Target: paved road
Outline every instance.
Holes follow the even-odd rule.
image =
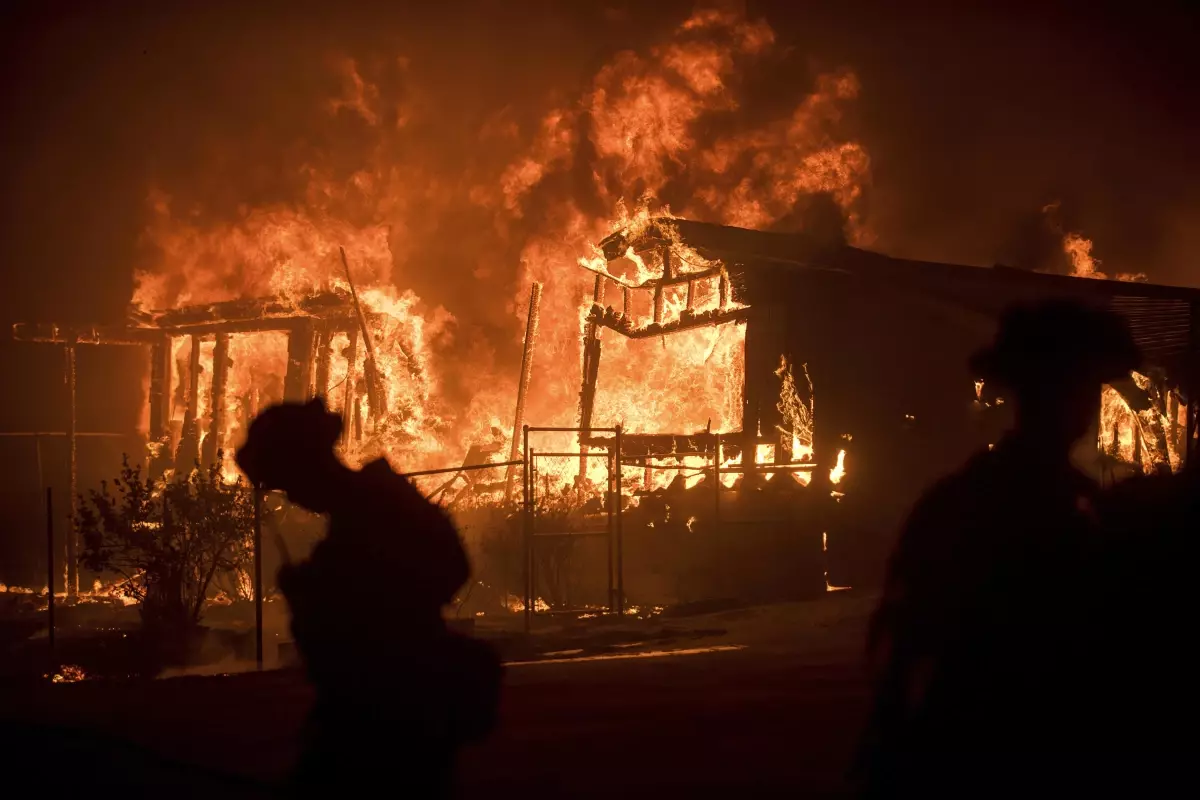
[[[739,797],[776,796],[783,792],[817,796],[836,795],[865,710],[866,687],[848,643],[856,640],[855,624],[809,627],[804,636],[787,635],[793,628],[760,615],[748,621],[725,624],[722,634],[702,641],[631,648],[599,659],[558,656],[553,663],[510,665],[499,731],[487,744],[466,753],[461,769],[465,797],[639,797],[710,796],[727,790]],[[310,698],[301,676],[286,671],[219,678],[182,678],[121,686],[89,684],[58,685],[3,698],[8,716],[130,739],[144,751],[114,756],[110,747],[43,736],[34,730],[19,734],[22,747],[2,751],[31,765],[36,754],[73,752],[77,769],[55,774],[54,785],[65,793],[76,779],[80,789],[96,788],[97,774],[117,774],[122,765],[158,781],[179,780],[174,764],[148,774],[143,752],[205,769],[188,780],[197,792],[212,791],[212,771],[268,782],[284,772],[293,755],[296,733]],[[694,652],[646,656],[649,650]],[[226,788],[223,800],[238,793]]]

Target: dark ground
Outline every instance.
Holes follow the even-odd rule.
[[[860,666],[862,631],[872,598],[837,593],[819,601],[736,610],[694,616],[597,625],[589,632],[544,631],[535,650],[553,662],[510,664],[500,729],[487,744],[466,753],[461,770],[464,797],[710,796],[727,790],[740,797],[781,795],[827,796],[845,793],[842,777],[865,712],[867,692]],[[297,731],[309,701],[309,691],[299,673],[277,670],[217,677],[185,677],[126,683],[85,682],[0,689],[7,784],[19,772],[23,786],[44,780],[55,796],[122,790],[123,796],[215,797],[264,796],[267,783],[284,773],[294,755]],[[671,656],[645,653],[730,648]]]

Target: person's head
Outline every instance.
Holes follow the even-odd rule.
[[[327,410],[323,400],[318,398],[305,403],[287,402],[267,408],[254,419],[249,428],[245,442],[236,452],[235,461],[252,483],[268,490],[282,490],[290,500],[312,511],[320,513],[330,510],[338,478],[348,469],[337,459],[334,448],[342,432],[342,419]]]
[[[1013,307],[1003,315],[994,343],[970,360],[976,376],[1010,394],[1016,405],[1018,430],[1044,438],[1046,446],[1065,450],[1086,433],[1098,409],[1101,385],[1127,375],[1140,364],[1140,353],[1125,322],[1114,314],[1069,301],[1053,300],[1034,305]]]

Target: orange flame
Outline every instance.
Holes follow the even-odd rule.
[[[415,156],[395,158],[388,144],[407,134],[415,111],[401,107],[351,58],[334,64],[343,90],[322,107],[365,127],[380,143],[354,172],[311,165],[302,202],[240,209],[235,218],[213,221],[156,190],[144,242],[156,252],[151,264],[136,275],[135,303],[152,310],[250,297],[279,297],[294,303],[317,292],[345,290],[336,249],[346,247],[363,302],[379,321],[374,331],[389,413],[350,445],[346,456],[355,461],[383,452],[402,470],[458,464],[471,444],[510,437],[520,336],[529,281],[543,283],[541,325],[526,418],[532,425],[577,425],[582,337],[591,303],[592,276],[576,266],[580,261],[637,285],[655,269],[636,252],[614,265],[597,264],[594,243],[616,228],[631,229],[668,210],[655,198],[670,198],[691,217],[754,227],[775,224],[809,194],[828,191],[844,211],[853,238],[868,237],[857,210],[871,165],[863,146],[838,136],[844,110],[862,91],[857,78],[847,70],[817,77],[814,90],[792,112],[757,128],[712,137],[710,120],[735,110],[744,69],[775,49],[775,35],[766,23],[725,8],[697,11],[654,48],[620,53],[598,70],[583,98],[548,109],[521,149],[498,165],[483,158],[453,185]],[[733,431],[740,426],[744,327],[729,324],[635,342],[606,330],[593,424],[637,431]],[[497,284],[486,284],[509,257],[520,267],[503,290],[506,319],[492,341],[463,341],[479,329],[475,305],[464,302],[453,314],[403,289],[406,274],[441,269],[425,261],[416,214],[438,218],[438,235],[445,237],[455,202],[491,216],[492,229],[461,233],[480,244],[469,291],[494,293]],[[278,334],[234,335],[231,339],[226,448],[236,447],[249,409],[281,399],[286,343]],[[362,374],[363,347],[349,366],[344,335],[333,339],[330,404],[340,410],[347,374]],[[501,115],[482,131],[481,141],[499,149],[521,137],[521,127]],[[685,271],[710,265],[677,240],[670,247]],[[678,316],[686,304],[681,286],[666,293],[665,314]],[[211,386],[211,344],[204,343],[201,381]],[[802,449],[806,435],[797,419],[792,450]],[[650,311],[635,297],[630,313],[646,318]],[[700,292],[696,304],[714,303],[714,293]],[[641,198],[631,215],[621,197]],[[199,416],[212,419],[206,398]]]

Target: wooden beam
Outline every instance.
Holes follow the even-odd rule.
[[[348,331],[349,341],[347,352],[347,367],[344,390],[342,411],[343,417],[343,441],[349,440],[352,435],[352,428],[355,417],[355,391],[359,330],[357,326]]]
[[[156,441],[162,441],[169,435],[170,411],[170,386],[172,374],[172,357],[170,341],[167,337],[161,337],[151,348],[149,403],[150,426],[149,431],[150,437]]]
[[[328,399],[331,363],[333,328],[328,324],[323,324],[318,327],[315,360],[315,373],[313,394],[326,400],[328,406]]]
[[[201,346],[201,337],[193,334],[190,338],[190,350],[188,366],[188,380],[183,423],[175,460],[176,469],[185,472],[190,472],[200,457],[199,447],[198,408],[199,381]]]
[[[697,328],[744,321],[750,313],[750,308],[745,307],[725,312],[719,312],[712,310],[686,318],[671,321],[663,325],[654,325],[641,328],[622,328],[618,321],[607,316],[592,316],[588,322],[613,330],[630,339],[638,339],[662,336]]]
[[[314,325],[311,319],[303,320],[288,336],[288,360],[285,378],[284,399],[288,401],[301,402],[307,400],[309,388],[312,382],[313,349],[314,341]]]
[[[594,321],[587,325],[585,330],[582,369],[582,382],[580,396],[580,461],[577,481],[582,482],[587,476],[588,431],[592,424],[601,348],[598,326]]]
[[[210,398],[212,413],[209,433],[205,441],[204,463],[209,464],[214,463],[225,447],[225,437],[227,426],[227,394],[229,370],[231,363],[229,354],[230,342],[230,334],[221,333],[216,336],[213,361],[213,377]]]
[[[158,330],[107,326],[62,327],[52,324],[30,323],[18,323],[12,326],[12,337],[14,341],[37,343],[84,345],[151,346],[161,339],[162,334]]]

